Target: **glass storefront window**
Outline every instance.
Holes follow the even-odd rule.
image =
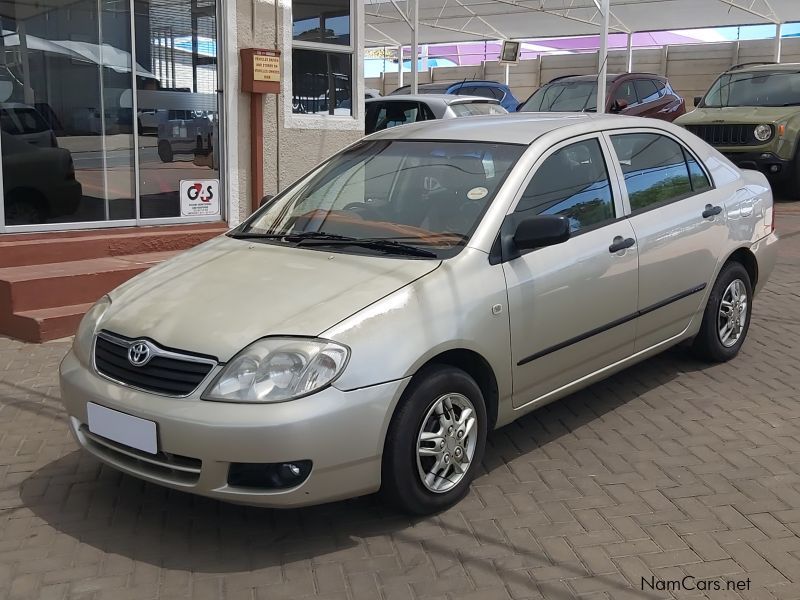
[[[131,91],[130,19],[129,4],[96,0],[54,5],[46,0],[10,0],[0,15],[2,42],[0,49],[0,117],[5,225],[23,225],[134,218],[135,214],[133,159],[134,143],[129,111],[124,107],[124,98]]]
[[[352,116],[352,67],[350,54],[336,53],[299,49],[294,49],[292,55],[292,78],[293,112],[301,114],[322,114]]]
[[[3,225],[51,225],[80,222],[137,222],[154,217],[187,219],[220,214],[219,179],[220,145],[217,69],[217,0],[83,0],[55,4],[50,0],[7,0],[0,14],[0,142],[3,176]],[[181,202],[181,190],[190,190],[199,185],[194,203]]]

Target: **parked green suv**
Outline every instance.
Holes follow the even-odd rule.
[[[748,63],[732,67],[716,80],[704,97],[695,98],[696,109],[674,121],[716,148],[741,168],[757,169],[765,173],[774,185],[782,185],[792,197],[800,197],[800,74],[800,64]]]

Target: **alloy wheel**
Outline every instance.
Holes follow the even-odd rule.
[[[472,402],[464,395],[457,393],[449,393],[441,396],[432,403],[423,420],[417,439],[417,465],[420,478],[425,488],[434,493],[444,493],[452,489],[462,480],[469,470],[474,456],[478,437],[477,416]]]
[[[726,347],[732,347],[739,341],[745,328],[748,312],[748,298],[746,286],[742,280],[734,279],[728,286],[723,294],[718,311],[718,331],[720,342]]]

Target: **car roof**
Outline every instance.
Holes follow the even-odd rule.
[[[413,124],[387,129],[372,135],[370,139],[406,139],[456,141],[469,141],[528,145],[541,136],[557,129],[584,124],[590,129],[617,128],[623,122],[635,127],[644,125],[662,128],[661,121],[627,116],[590,113],[540,113],[528,112],[488,116],[472,116],[460,119],[445,119]]]
[[[383,102],[412,101],[416,101],[429,103],[437,101],[447,105],[453,104],[478,102],[483,103],[499,104],[499,100],[476,96],[445,94],[395,94],[387,96],[366,99],[365,103]]]
[[[767,63],[747,64],[737,65],[725,72],[734,72],[738,73],[745,72],[784,71],[795,72],[800,71],[800,63]]]

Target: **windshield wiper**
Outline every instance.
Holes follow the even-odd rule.
[[[406,244],[387,238],[349,238],[345,236],[327,236],[323,237],[315,236],[310,237],[306,237],[298,241],[297,245],[313,246],[322,245],[346,245],[359,246],[399,254],[430,258],[436,258],[437,254],[431,251],[408,244]]]
[[[348,240],[352,238],[344,236],[322,232],[310,231],[312,232],[288,233],[281,233],[277,234],[253,232],[242,232],[228,234],[235,239],[272,239],[283,240],[291,242],[300,242],[307,239],[340,240]]]

